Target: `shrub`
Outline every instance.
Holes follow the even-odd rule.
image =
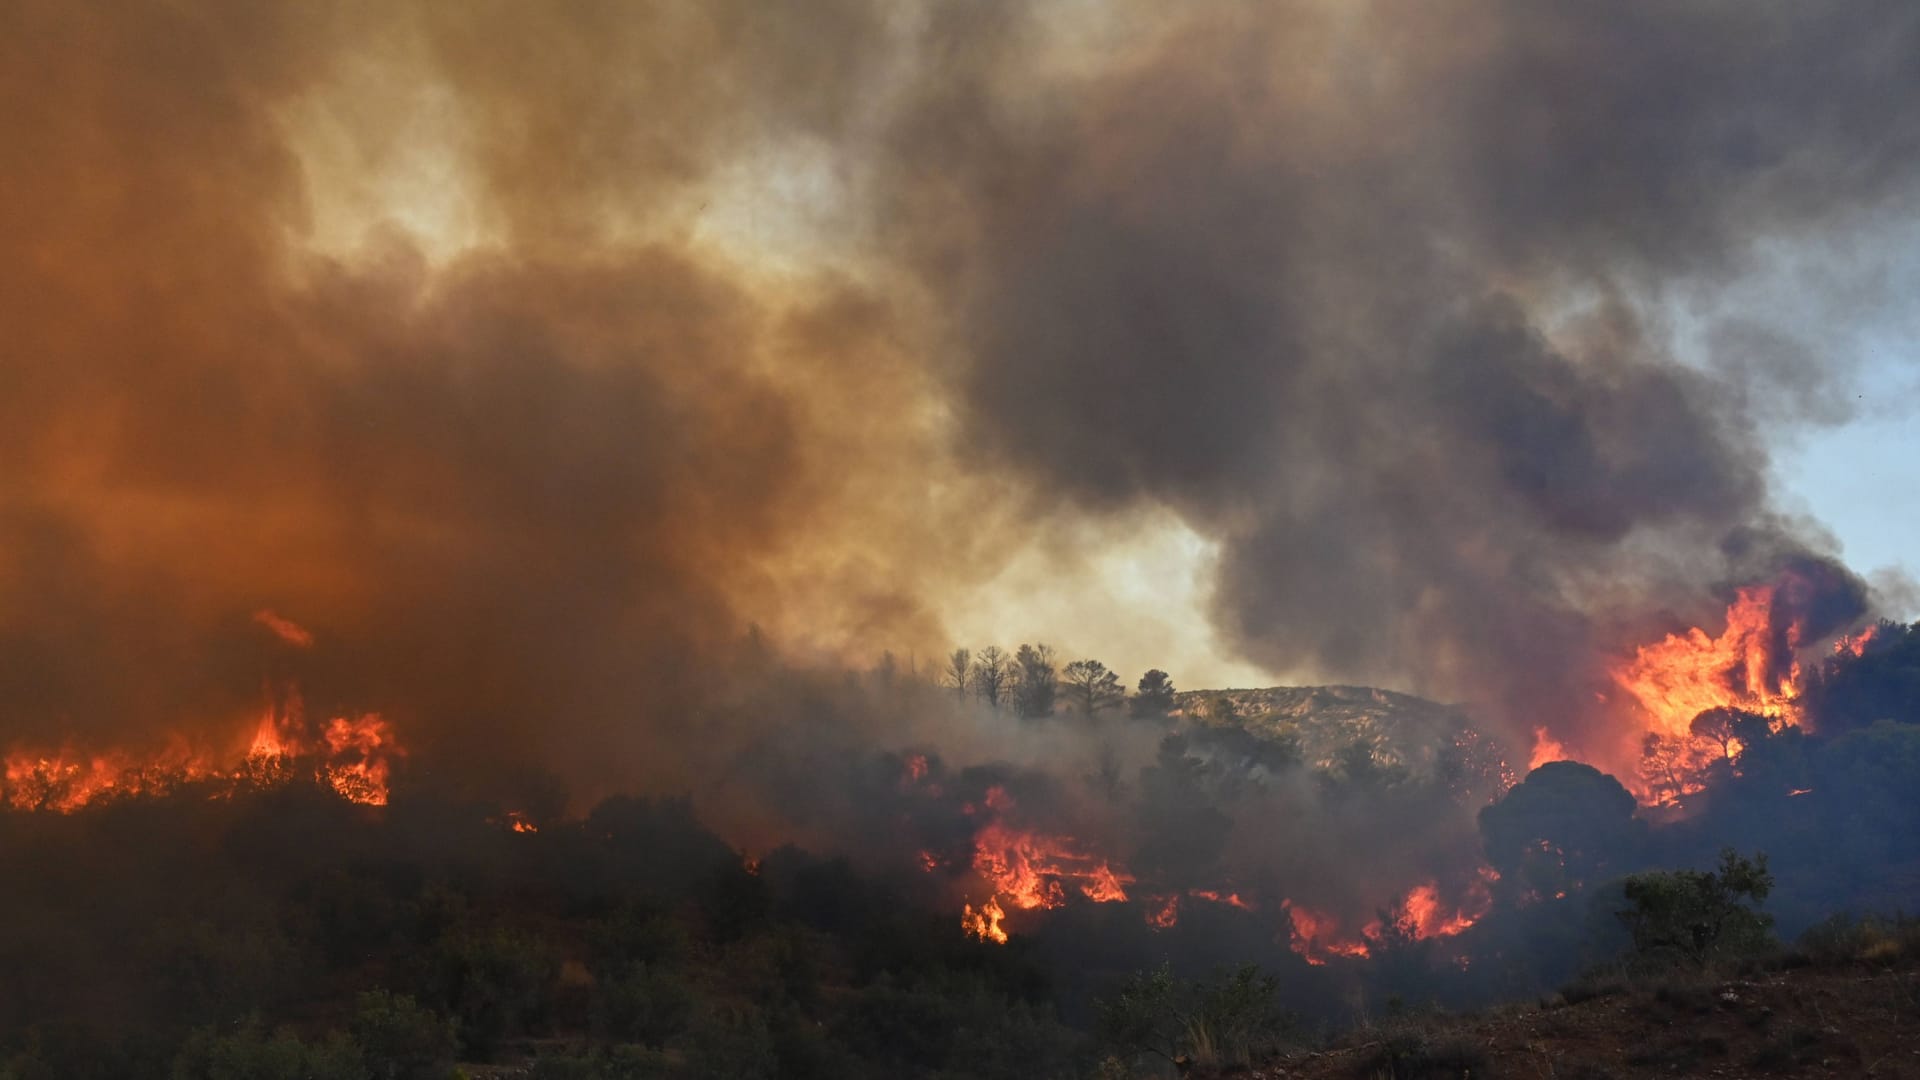
[[[672,1075],[669,1065],[660,1055],[628,1047],[616,1047],[585,1054],[544,1055],[534,1061],[528,1073],[529,1080],[654,1080]]]
[[[1869,916],[1861,918],[1843,914],[1831,917],[1805,931],[1796,943],[1798,951],[1810,962],[1824,964],[1863,963],[1876,964],[1892,964],[1920,955],[1920,920],[1902,915],[1890,917]]]
[[[1389,1036],[1361,1064],[1362,1075],[1379,1080],[1473,1080],[1487,1075],[1487,1055],[1481,1047],[1459,1038],[1436,1042],[1424,1033],[1408,1031]]]
[[[623,974],[604,978],[595,987],[593,1012],[595,1028],[605,1036],[659,1047],[686,1029],[693,1010],[694,994],[685,979],[675,972],[659,966],[639,965]]]
[[[699,1080],[770,1080],[777,1067],[772,1038],[767,1025],[757,1011],[745,1009],[708,1012],[692,1030],[686,1056],[687,1074]]]
[[[1652,872],[1633,875],[1625,881],[1625,897],[1634,906],[1617,914],[1632,935],[1634,954],[1642,966],[1662,966],[1680,963],[1701,967],[1721,958],[1755,955],[1772,945],[1772,918],[1756,910],[1772,888],[1764,853],[1748,861],[1730,848],[1723,851],[1718,870]]]
[[[1245,1063],[1276,1050],[1292,1032],[1292,1019],[1277,1006],[1278,981],[1248,964],[1209,981],[1195,982],[1175,978],[1166,964],[1151,972],[1136,973],[1123,982],[1115,995],[1097,1002],[1099,1035],[1109,1046],[1134,1059],[1149,1054],[1179,1066],[1191,1063]]]
[[[411,997],[378,990],[360,994],[351,1029],[373,1080],[435,1080],[444,1075],[457,1047],[452,1022],[417,1004]]]
[[[1617,967],[1602,967],[1588,970],[1561,989],[1560,996],[1565,1005],[1575,1005],[1587,1001],[1619,996],[1629,991],[1632,985],[1626,973]]]
[[[198,1029],[187,1039],[173,1062],[172,1080],[366,1080],[369,1076],[359,1050],[344,1036],[336,1035],[318,1043],[308,1044],[289,1032],[266,1033],[257,1020],[250,1020],[233,1033],[222,1035],[209,1028]]]
[[[460,935],[443,943],[437,953],[432,998],[451,1012],[456,1022],[460,1043],[466,1052],[484,1060],[493,1056],[502,1040],[520,1036],[545,1024],[552,1002],[560,964],[554,953],[538,940],[500,929],[486,934]]]

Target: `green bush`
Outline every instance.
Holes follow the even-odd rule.
[[[1363,1075],[1380,1080],[1473,1080],[1487,1075],[1487,1056],[1483,1048],[1461,1039],[1436,1041],[1423,1032],[1407,1031],[1390,1035],[1381,1041],[1362,1066]]]
[[[711,1011],[703,1015],[690,1034],[686,1055],[687,1075],[698,1080],[771,1080],[777,1067],[772,1037],[764,1018],[754,1009]]]
[[[172,1080],[368,1080],[369,1075],[358,1048],[346,1037],[337,1034],[319,1043],[307,1043],[287,1031],[269,1034],[253,1019],[231,1034],[216,1034],[212,1028],[197,1029],[186,1041],[173,1062]]]
[[[661,1055],[629,1047],[614,1047],[583,1054],[542,1055],[534,1061],[528,1073],[529,1080],[655,1080],[673,1075],[673,1071]]]
[[[505,1039],[516,1038],[543,1027],[552,1008],[560,965],[558,957],[542,941],[499,929],[487,933],[459,935],[443,941],[436,953],[431,998],[453,1014],[462,1050],[483,1061],[491,1058]]]
[[[676,972],[659,966],[640,965],[620,975],[602,978],[595,987],[593,1002],[593,1025],[602,1036],[631,1041],[658,1048],[685,1030],[693,1011],[695,996],[686,979]]]
[[[1805,931],[1796,943],[1797,950],[1809,961],[1820,964],[1866,963],[1873,964],[1891,964],[1920,956],[1920,919],[1899,915],[1890,917],[1870,916],[1860,918],[1843,914],[1831,917]]]
[[[677,967],[683,964],[690,948],[689,936],[683,923],[658,906],[636,903],[627,905],[610,917],[595,924],[590,935],[588,965],[596,977],[623,975],[640,966],[659,967]]]
[[[1617,914],[1632,935],[1634,955],[1641,966],[1655,967],[1682,964],[1703,967],[1717,960],[1758,954],[1773,946],[1771,917],[1756,910],[1771,890],[1773,879],[1768,872],[1764,853],[1749,861],[1730,848],[1723,851],[1717,871],[1680,870],[1635,874],[1625,881],[1625,897],[1634,906]]]
[[[1249,964],[1204,982],[1174,978],[1167,964],[1155,970],[1131,975],[1113,996],[1097,1001],[1099,1034],[1104,1042],[1130,1060],[1147,1054],[1176,1065],[1228,1063],[1244,1064],[1278,1049],[1293,1032],[1292,1019],[1277,1006],[1278,981]]]
[[[436,1080],[445,1075],[457,1047],[452,1023],[406,996],[378,990],[360,994],[351,1028],[373,1080]]]

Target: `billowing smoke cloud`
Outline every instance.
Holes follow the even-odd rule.
[[[5,207],[0,210],[0,320],[7,324],[0,423],[0,692],[7,738],[42,745],[233,729],[281,649],[249,616],[268,607],[311,629],[319,644],[301,671],[318,704],[384,709],[443,759],[533,760],[599,785],[667,782],[700,743],[693,714],[717,655],[757,620],[805,619],[826,656],[849,641],[937,641],[935,626],[897,570],[906,552],[943,567],[938,523],[900,494],[944,471],[916,428],[918,374],[904,364],[886,297],[826,279],[767,289],[687,240],[664,207],[707,184],[723,153],[770,130],[833,132],[862,76],[869,12],[576,8],[554,19],[510,6],[460,11],[366,5],[311,18],[235,5],[139,5],[111,15],[29,2],[6,13]],[[375,171],[407,132],[384,118],[424,93],[441,95],[460,189],[473,192],[487,242],[441,262],[393,224],[340,253],[316,248],[323,210],[352,180],[324,180],[345,159]],[[302,157],[329,136],[347,148]]]
[[[1067,501],[1097,511],[1145,500],[1172,506],[1225,545],[1215,614],[1237,643],[1272,669],[1395,684],[1472,703],[1505,722],[1573,722],[1605,680],[1599,661],[1653,610],[1701,621],[1718,584],[1772,572],[1750,555],[1805,546],[1767,510],[1765,422],[1836,416],[1826,358],[1739,324],[1715,332],[1718,364],[1683,364],[1672,354],[1661,301],[1723,282],[1760,263],[1762,245],[1888,219],[1912,207],[1920,131],[1905,106],[1920,79],[1914,12],[1870,6],[1833,14],[1791,6],[1460,5],[1211,6],[1087,75],[1077,69],[1040,93],[993,78],[933,90],[899,157],[924,169],[907,182],[929,214],[928,273],[958,278],[956,387],[975,443]]]
[[[1582,703],[1625,625],[1700,614],[1752,552],[1802,546],[1769,512],[1755,386],[1813,388],[1820,359],[1741,326],[1716,336],[1722,352],[1764,340],[1764,358],[1689,366],[1674,359],[1657,301],[1738,275],[1761,241],[1861,226],[1909,205],[1919,151],[1920,15],[1904,6],[1287,5],[904,8],[898,5],[356,5],[308,14],[241,4],[122,4],[109,13],[29,0],[0,15],[0,166],[11,183],[0,209],[0,731],[39,743],[222,724],[245,709],[273,650],[249,615],[268,607],[314,630],[310,692],[390,712],[443,753],[541,762],[591,785],[674,783],[803,714],[711,706],[717,674],[752,623],[785,648],[825,657],[942,646],[939,605],[1048,523],[1164,506],[1223,547],[1214,615],[1235,646],[1277,672],[1384,683],[1474,704],[1511,729]],[[394,219],[341,242],[341,205]]]

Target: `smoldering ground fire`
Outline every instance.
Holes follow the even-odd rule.
[[[1530,5],[760,5],[120,5],[110,12],[25,0],[0,11],[0,379],[0,744],[11,808],[79,812],[143,792],[217,794],[290,772],[371,805],[460,778],[501,830],[559,845],[603,795],[684,793],[728,842],[764,854],[786,843],[854,855],[981,938],[1034,934],[1144,956],[1169,937],[1285,953],[1318,970],[1423,941],[1468,958],[1510,946],[1467,941],[1495,905],[1536,910],[1625,864],[1606,840],[1491,851],[1479,812],[1538,764],[1582,760],[1620,779],[1627,823],[1731,812],[1715,778],[1761,776],[1745,744],[1847,731],[1814,715],[1831,649],[1865,660],[1895,599],[1842,566],[1833,540],[1774,497],[1769,456],[1797,432],[1847,419],[1855,373],[1847,340],[1722,301],[1794,245],[1874,244],[1912,216],[1920,142],[1920,12],[1907,5]],[[1148,519],[1170,522],[1206,552],[1200,614],[1224,650],[1279,682],[1384,686],[1452,705],[1448,719],[1362,729],[1347,746],[1250,753],[1193,702],[1169,719],[1106,714],[1037,722],[925,684],[960,609],[1020,557],[1074,572]],[[998,645],[1051,637],[1067,659],[1103,655],[1134,619],[1046,628],[1009,596]],[[1152,622],[1162,583],[1093,581]],[[1563,770],[1544,775],[1613,808],[1613,789]],[[1810,775],[1781,773],[1780,798],[1822,798]]]

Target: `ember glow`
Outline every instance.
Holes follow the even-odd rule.
[[[515,810],[509,810],[498,818],[489,819],[489,823],[501,826],[513,832],[523,834],[533,834],[539,832],[539,828],[523,811]]]

